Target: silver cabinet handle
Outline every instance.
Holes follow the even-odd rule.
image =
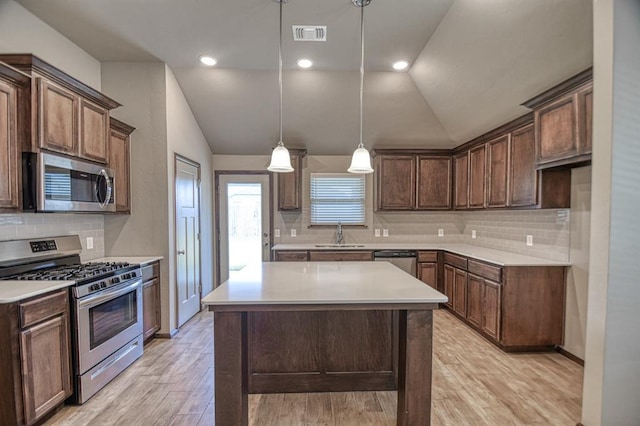
[[[185,254],[185,250],[178,250],[177,254],[179,255],[183,255]]]

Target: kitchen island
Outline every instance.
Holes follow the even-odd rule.
[[[399,269],[385,262],[274,262],[249,266],[205,297],[202,302],[214,313],[215,415],[217,425],[246,425],[248,421],[248,393],[370,390],[398,390],[398,425],[426,425],[430,423],[431,391],[432,311],[447,300],[446,296]]]

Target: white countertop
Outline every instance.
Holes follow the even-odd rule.
[[[25,299],[59,289],[68,287],[74,284],[74,281],[37,281],[15,280],[9,280],[5,281],[0,281],[0,304],[4,304],[16,302]]]
[[[465,244],[439,243],[364,243],[359,247],[316,247],[315,243],[289,243],[285,244],[277,244],[271,249],[276,250],[442,250],[502,266],[570,266],[570,262],[561,262],[525,255]]]
[[[133,264],[137,264],[141,266],[144,266],[149,264],[163,259],[163,256],[125,256],[123,257],[105,257],[98,259],[92,260],[89,262],[127,262]]]
[[[448,300],[446,296],[387,262],[366,262],[267,262],[247,266],[235,277],[227,281],[203,298],[201,302],[207,305],[310,304],[357,304],[380,303],[410,303],[414,304],[431,303],[443,303]]]

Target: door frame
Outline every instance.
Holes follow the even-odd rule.
[[[215,250],[216,254],[215,259],[216,279],[215,288],[220,285],[220,248],[221,244],[220,233],[220,198],[219,183],[221,175],[269,175],[269,193],[268,200],[269,222],[269,249],[273,248],[273,227],[274,223],[272,206],[273,202],[273,173],[268,171],[244,170],[216,170],[214,173],[215,209],[214,207],[215,223],[215,228],[214,232],[215,238]],[[269,262],[272,258],[272,254],[270,250]]]
[[[201,164],[182,155],[174,152],[174,173],[173,182],[174,200],[173,237],[174,241],[173,252],[169,255],[173,258],[174,270],[173,274],[175,283],[174,287],[175,295],[174,299],[176,332],[179,328],[179,310],[178,289],[177,246],[177,216],[178,218],[177,203],[178,196],[177,191],[177,164],[179,160],[198,169],[198,183],[197,187],[198,207],[198,233],[197,237],[198,253],[198,265],[199,263],[198,277],[199,287],[198,285],[199,298],[202,299],[202,264],[201,223],[201,203],[202,199],[201,194]],[[202,303],[199,303],[200,311],[202,311],[203,307]]]

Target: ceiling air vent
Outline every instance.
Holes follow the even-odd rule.
[[[296,25],[292,26],[294,41],[326,41],[326,31],[327,27],[325,26]]]

